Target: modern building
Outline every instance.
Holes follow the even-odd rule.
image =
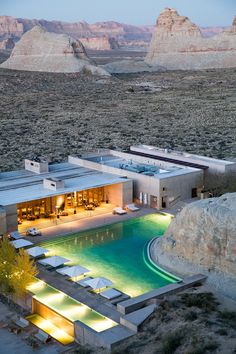
[[[178,201],[190,199],[199,196],[203,187],[204,175],[204,171],[205,167],[200,165],[183,165],[175,161],[167,161],[159,159],[154,156],[143,156],[140,154],[132,152],[123,152],[108,150],[102,150],[86,154],[79,157],[69,157],[69,161],[73,163],[77,163],[86,168],[95,169],[101,172],[115,174],[133,180],[133,194],[135,202],[145,206],[149,206],[160,210],[164,208],[169,208],[176,204]]]
[[[87,211],[91,211],[90,216],[110,212],[117,206],[122,207],[134,202],[142,206],[148,206],[159,210],[175,206],[178,202],[200,197],[206,183],[207,178],[212,174],[219,174],[224,175],[236,173],[236,163],[195,155],[168,150],[145,145],[132,146],[128,152],[124,152],[109,150],[100,150],[79,156],[69,156],[67,162],[54,164],[49,164],[36,158],[29,160],[25,160],[25,170],[0,173],[0,234],[16,230],[25,231],[28,227],[35,226],[43,228],[58,222],[62,223],[74,220]]]
[[[47,220],[55,221],[59,218],[61,222],[67,219],[71,215],[83,213],[90,210],[95,212],[100,209],[106,212],[111,211],[114,206],[118,206],[123,207],[132,202],[133,198],[132,194],[133,190],[132,180],[116,175],[92,169],[86,168],[78,164],[76,160],[51,165],[38,159],[32,160],[25,160],[25,169],[17,171],[0,173],[0,234],[13,231],[24,226],[30,227],[36,224],[40,229],[42,225],[48,225]]]

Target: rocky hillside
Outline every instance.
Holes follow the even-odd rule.
[[[104,69],[95,66],[89,59],[81,42],[75,40],[67,35],[61,34],[57,34],[48,32],[43,28],[39,26],[35,26],[33,29],[24,34],[20,40],[15,46],[9,59],[0,65],[0,67],[10,69],[32,71],[55,72],[64,72],[68,73],[77,72],[88,72],[92,74],[110,76]]]
[[[149,43],[151,39],[153,28],[152,26],[135,26],[123,24],[114,21],[100,22],[93,24],[89,24],[85,22],[70,23],[58,21],[35,20],[23,19],[18,19],[6,16],[0,16],[0,39],[12,38],[15,40],[19,40],[23,34],[33,28],[34,26],[39,25],[43,27],[50,32],[67,34],[76,39],[81,39],[88,38],[87,42],[89,49],[94,49],[97,47],[103,50],[112,49],[117,49],[117,45],[118,43],[123,46],[143,46],[143,43]],[[113,44],[108,49],[108,42],[104,39],[109,38],[113,43],[116,42],[115,48]],[[101,45],[103,40],[104,46]],[[95,42],[97,37],[97,43]],[[91,42],[91,47],[89,46]]]
[[[236,31],[235,20],[232,27],[228,30],[226,30],[211,38],[207,38],[203,37],[200,28],[194,24],[185,16],[180,16],[176,10],[167,8],[158,17],[156,28],[154,32],[146,60],[147,63],[154,66],[159,65],[171,70],[194,70],[212,68],[224,68],[236,66]]]
[[[236,193],[222,195],[220,198],[215,198],[198,201],[187,206],[175,218],[161,240],[157,240],[153,250],[155,259],[160,263],[175,272],[177,271],[181,274],[189,274],[193,272],[202,272],[208,275],[209,282],[213,284],[220,291],[235,298],[236,300]]]

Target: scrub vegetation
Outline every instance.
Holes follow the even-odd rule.
[[[109,78],[98,78],[83,74],[61,74],[12,71],[0,68],[0,98],[1,102],[0,115],[1,128],[0,135],[0,147],[1,151],[0,170],[10,170],[23,166],[23,159],[36,154],[51,160],[58,161],[64,160],[69,154],[78,154],[85,150],[97,148],[127,149],[130,145],[140,143],[149,144],[202,154],[218,158],[231,158],[235,156],[236,150],[236,125],[235,116],[236,108],[235,87],[236,69],[209,70],[196,72],[179,72],[149,73],[122,75]]]
[[[219,354],[232,354],[236,352],[236,312],[229,310],[225,310],[223,305],[215,297],[212,293],[201,288],[190,289],[184,293],[162,300],[154,314],[143,324],[140,332],[123,345],[114,350],[111,354],[175,354],[208,354],[212,353]],[[99,350],[93,351],[91,348],[85,347],[86,353],[92,353],[107,354],[106,350]]]

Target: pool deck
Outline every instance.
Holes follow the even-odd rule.
[[[45,270],[43,266],[38,266],[39,272],[37,278],[41,279],[52,286],[68,295],[74,299],[88,306],[94,310],[120,324],[120,314],[117,310],[115,306],[110,303],[109,300],[102,298],[99,294],[89,292],[87,289],[81,287],[77,284],[69,280],[65,277],[55,271],[49,271]]]
[[[53,226],[43,229],[42,236],[32,237],[26,236],[29,240],[36,244],[50,239],[55,237],[73,234],[82,231],[93,229],[95,228],[113,224],[118,222],[127,220],[139,217],[150,214],[156,213],[160,212],[158,210],[150,208],[141,208],[140,210],[133,212],[127,212],[127,214],[121,215],[114,215],[110,212],[106,214],[88,217],[83,219],[77,220],[63,224]]]

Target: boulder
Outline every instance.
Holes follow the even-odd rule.
[[[167,8],[160,15],[157,20],[156,28],[154,32],[147,56],[145,60],[149,65],[155,65],[164,66],[170,70],[194,70],[214,68],[227,68],[236,66],[236,31],[235,20],[232,27],[221,32],[217,35],[210,38],[205,38],[202,33],[199,27],[191,22],[187,17],[179,15],[177,11],[173,9]]]
[[[43,27],[35,26],[34,28],[24,34],[20,40],[15,46],[9,59],[0,65],[0,67],[10,69],[32,71],[55,72],[73,73],[74,72],[84,72],[99,75],[109,76],[109,74],[103,69],[95,65],[88,57],[82,43],[65,34],[59,34],[47,32]]]
[[[195,202],[188,205],[178,214],[169,227],[163,237],[155,242],[153,248],[153,254],[158,263],[172,271],[184,275],[192,274],[192,272],[202,272],[207,275],[212,283],[217,287],[224,285],[222,290],[232,295],[236,298],[236,192],[230,194],[226,194],[218,198],[212,198]]]

